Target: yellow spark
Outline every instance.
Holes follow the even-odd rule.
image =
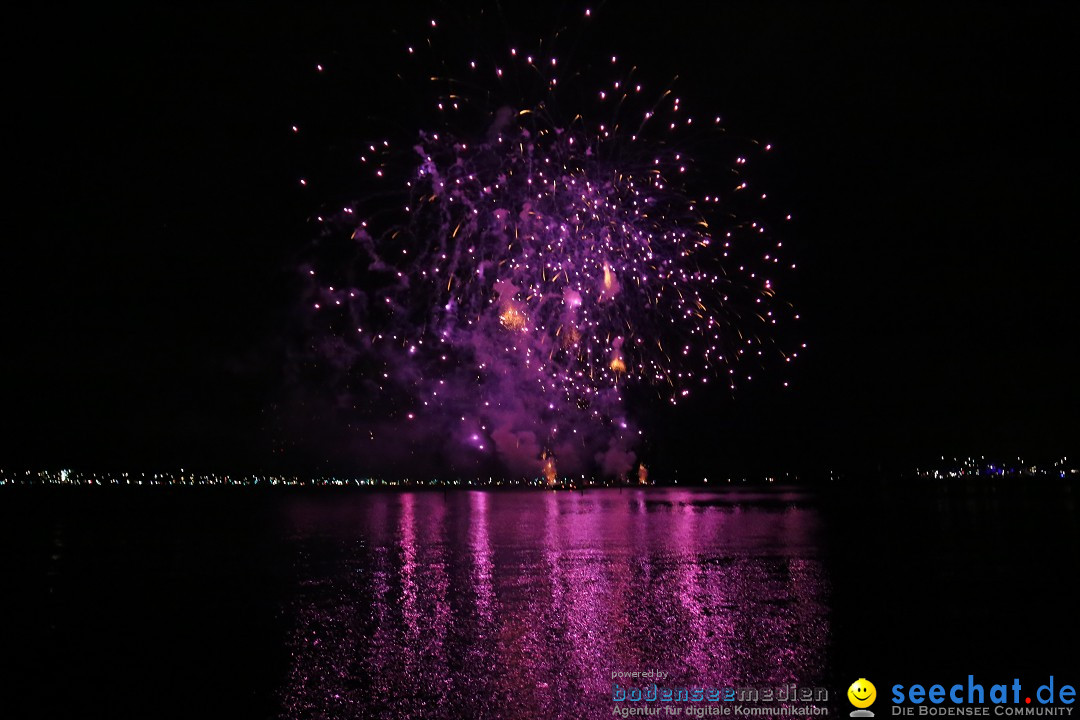
[[[609,291],[612,289],[614,282],[614,277],[609,264],[605,262],[603,267],[604,275],[603,284],[605,290]]]
[[[511,306],[507,306],[500,315],[500,321],[503,327],[511,331],[524,331],[527,326],[527,317],[519,310]]]

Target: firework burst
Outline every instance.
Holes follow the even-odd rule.
[[[732,390],[770,360],[791,361],[799,350],[778,345],[777,324],[798,317],[778,295],[778,283],[795,265],[782,258],[783,244],[771,230],[768,196],[749,183],[748,165],[771,146],[727,139],[718,117],[698,118],[669,87],[650,92],[633,69],[606,57],[602,72],[568,72],[559,56],[510,48],[493,61],[463,60],[449,72],[429,77],[431,121],[402,136],[369,142],[358,159],[365,185],[364,199],[319,217],[324,233],[308,267],[319,360],[334,367],[347,406],[361,408],[351,421],[373,438],[375,421],[382,432],[419,438],[429,451],[457,470],[483,466],[493,458],[509,472],[554,477],[555,469],[626,477],[633,467],[640,433],[627,410],[626,388],[649,386],[675,406],[697,388],[719,384]],[[437,45],[430,37],[425,43],[401,48],[403,63],[420,63],[418,49]]]

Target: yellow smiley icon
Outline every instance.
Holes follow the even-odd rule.
[[[848,698],[852,705],[857,708],[866,708],[873,704],[876,698],[876,689],[874,685],[864,678],[860,678],[851,685],[848,690]]]

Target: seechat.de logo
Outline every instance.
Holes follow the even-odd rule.
[[[876,688],[872,683],[864,678],[860,678],[853,683],[848,689],[847,695],[850,703],[857,709],[850,713],[850,717],[874,717],[874,713],[866,709],[873,704],[876,698]]]

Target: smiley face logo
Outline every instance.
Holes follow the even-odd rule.
[[[847,694],[849,700],[854,707],[861,709],[866,708],[873,704],[876,698],[876,688],[872,683],[864,678],[860,678],[853,683],[849,688]]]

